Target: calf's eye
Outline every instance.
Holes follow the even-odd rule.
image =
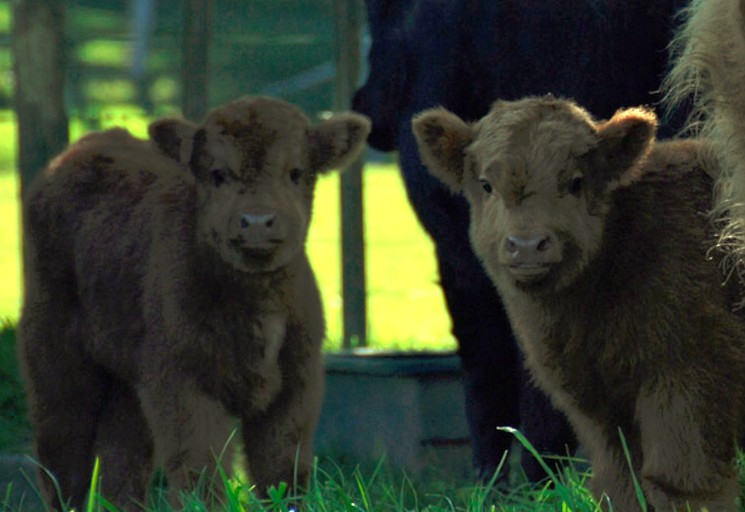
[[[584,184],[584,180],[583,176],[578,174],[572,177],[569,183],[568,188],[568,192],[573,195],[578,196],[582,191]]]
[[[302,170],[298,168],[293,168],[290,172],[290,177],[291,181],[295,184],[299,184],[303,174]]]
[[[214,186],[218,187],[223,184],[227,181],[228,171],[224,169],[214,169],[209,172],[210,178]]]
[[[479,179],[480,183],[483,189],[487,194],[491,194],[493,192],[493,188],[491,184],[485,179]]]

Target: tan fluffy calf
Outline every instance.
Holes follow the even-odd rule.
[[[622,110],[607,122],[598,122],[574,103],[547,97],[495,103],[489,114],[472,125],[441,109],[424,112],[413,123],[422,158],[433,174],[468,199],[471,209],[470,241],[500,293],[534,379],[565,413],[590,455],[593,468],[591,487],[599,499],[606,492],[616,511],[640,510],[618,430],[628,442],[633,470],[639,478],[649,503],[659,510],[685,509],[734,510],[738,488],[734,465],[736,440],[742,438],[745,419],[745,323],[730,310],[739,290],[722,286],[723,277],[708,252],[716,234],[708,213],[712,206],[712,178],[698,166],[699,143],[688,141],[654,143],[655,114],[643,109]]]
[[[18,333],[39,462],[57,478],[64,500],[81,511],[95,457],[101,457],[102,494],[126,508],[143,501],[155,462],[164,468],[171,490],[186,489],[193,481],[194,471],[213,470],[221,453],[226,471],[230,469],[230,434],[239,422],[250,474],[260,490],[283,481],[293,484],[296,465],[300,483],[306,481],[312,456],[312,440],[324,390],[321,351],[324,323],[318,289],[304,249],[318,174],[346,164],[362,149],[370,124],[364,117],[346,113],[313,127],[298,109],[281,101],[264,98],[244,98],[214,110],[199,127],[180,120],[161,120],[150,125],[151,141],[137,140],[121,129],[86,136],[54,160],[32,185],[25,196],[25,301]],[[40,478],[49,501],[54,504],[54,486],[42,473]]]

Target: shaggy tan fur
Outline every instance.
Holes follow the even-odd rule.
[[[717,232],[708,214],[712,205],[713,179],[699,165],[700,142],[690,141],[655,142],[656,117],[644,108],[619,111],[610,121],[598,122],[573,102],[547,97],[495,103],[489,114],[472,125],[439,108],[419,114],[412,123],[422,158],[432,173],[468,199],[471,211],[470,236],[474,249],[501,295],[528,366],[536,382],[567,415],[582,443],[588,448],[593,468],[591,487],[599,500],[608,495],[615,511],[640,510],[618,430],[629,444],[632,470],[639,477],[648,502],[657,510],[701,509],[734,511],[738,486],[734,466],[735,444],[745,436],[745,322],[731,308],[740,291],[737,285],[722,286],[723,277],[709,253]]]
[[[673,107],[690,100],[693,104],[689,129],[711,141],[711,152],[705,155],[704,164],[711,168],[720,170],[721,174],[717,181],[717,206],[713,213],[723,223],[718,244],[729,256],[721,262],[726,273],[735,276],[745,284],[745,86],[745,0],[693,0],[684,12],[684,22],[672,44],[672,60],[674,65],[664,84],[668,104]]]
[[[62,500],[82,510],[95,456],[101,458],[101,492],[119,506],[132,509],[143,502],[155,463],[165,469],[172,501],[205,468],[212,476],[219,461],[228,472],[232,469],[231,433],[239,424],[250,475],[261,491],[282,482],[305,484],[312,456],[312,441],[323,394],[322,342],[324,322],[318,289],[304,249],[318,174],[348,164],[363,147],[370,125],[365,117],[345,113],[313,127],[297,108],[274,98],[244,98],[217,109],[199,126],[176,119],[159,120],[150,126],[151,141],[137,140],[121,129],[88,135],[57,157],[29,188],[24,201],[25,300],[18,331],[20,358],[26,378],[38,460],[58,480]],[[39,478],[50,505],[57,506],[54,485],[42,470]]]

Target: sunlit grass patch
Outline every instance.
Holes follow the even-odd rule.
[[[130,102],[135,102],[137,91],[135,84],[130,80],[122,78],[123,79],[91,79],[84,84],[83,89],[87,97],[96,102],[102,103],[107,102],[121,103]]]
[[[70,140],[75,141],[85,134],[95,129],[102,130],[119,127],[125,127],[132,135],[142,138],[147,138],[148,134],[147,129],[151,120],[144,112],[142,108],[126,103],[112,103],[96,110],[95,116],[85,116],[87,117],[73,116],[70,120]]]
[[[81,43],[77,46],[76,51],[77,55],[81,62],[87,65],[105,67],[118,68],[127,67],[131,62],[131,40],[102,39],[93,39]]]
[[[15,162],[17,151],[17,131],[15,121],[16,117],[14,112],[10,110],[0,110],[0,174],[4,174],[10,172],[15,166]]]
[[[10,32],[11,28],[11,11],[10,2],[0,2],[0,33],[6,33]]]
[[[0,223],[1,227],[0,246],[0,291],[0,319],[5,319],[17,320],[20,310],[21,271],[20,260],[20,215],[18,197],[18,182],[17,175],[12,172],[0,172]]]
[[[372,345],[392,349],[453,349],[456,343],[450,332],[450,321],[439,286],[433,244],[423,231],[409,205],[397,166],[391,165],[368,164],[363,171],[367,276],[369,333]],[[335,173],[320,179],[316,195],[313,218],[307,246],[313,267],[321,286],[328,326],[329,347],[337,347],[342,335],[342,319],[340,224],[339,175]]]

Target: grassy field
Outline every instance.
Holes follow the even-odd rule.
[[[329,461],[315,460],[307,491],[300,496],[290,494],[287,484],[270,489],[267,498],[261,499],[255,494],[255,488],[242,477],[227,480],[223,471],[213,476],[205,475],[195,490],[178,494],[176,501],[180,509],[192,511],[257,512],[296,512],[300,510],[311,512],[597,512],[614,509],[606,496],[599,503],[590,493],[585,484],[590,474],[587,470],[578,470],[574,460],[569,460],[562,471],[549,471],[549,477],[540,483],[515,482],[511,487],[497,481],[498,471],[491,481],[481,483],[414,477],[390,468],[383,459],[376,465],[368,467],[343,468]],[[106,469],[97,465],[93,472],[90,496],[85,512],[117,512],[117,508],[107,500],[104,492],[99,493],[99,477]],[[169,512],[173,509],[163,492],[155,488],[144,511]],[[12,495],[13,488],[6,490],[4,502],[0,496],[0,512],[20,512],[29,508],[7,505],[20,500]],[[649,510],[643,496],[638,493],[641,511]],[[743,460],[741,456],[738,465],[743,476]],[[218,498],[211,490],[217,488],[222,496]],[[521,439],[525,446],[532,448],[527,440]],[[738,510],[745,511],[741,502]],[[548,462],[540,459],[548,468]],[[27,499],[26,503],[37,501]]]
[[[288,512],[302,510],[310,512],[537,512],[595,512],[601,510],[584,485],[588,473],[577,471],[570,465],[564,473],[553,473],[549,479],[537,485],[522,483],[510,488],[492,481],[483,483],[424,479],[391,469],[382,459],[378,464],[366,467],[342,468],[329,461],[315,460],[307,492],[301,497],[291,494],[285,484],[270,490],[268,498],[260,499],[252,486],[240,477],[228,480],[223,475],[205,476],[195,491],[181,494],[175,499],[183,510],[197,511],[254,512]],[[107,501],[95,478],[86,512],[103,511],[116,512],[117,508]],[[173,509],[162,492],[156,489],[151,495],[146,511],[169,512]],[[224,492],[224,497],[217,498],[207,490],[207,482],[217,482],[213,485]],[[22,507],[4,507],[0,497],[0,510],[5,512],[27,510]],[[6,494],[5,503],[18,502],[10,490]],[[93,473],[99,477],[107,468],[97,467]],[[35,504],[36,499],[25,501]]]

